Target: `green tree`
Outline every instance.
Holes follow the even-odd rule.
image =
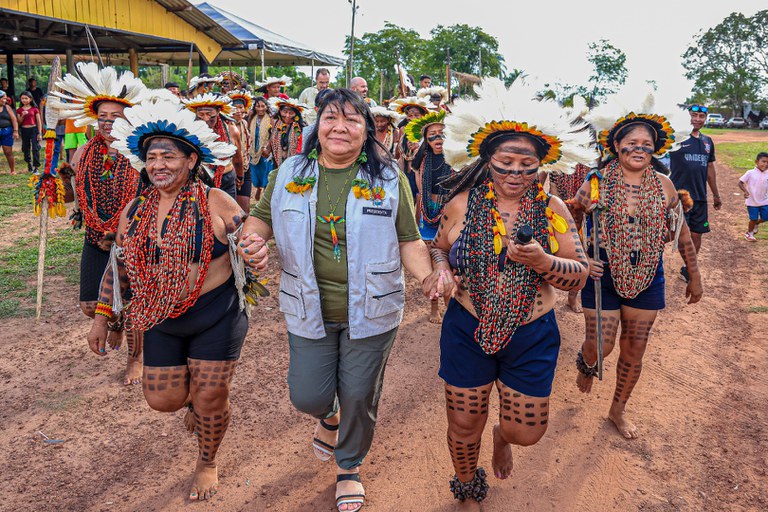
[[[755,26],[755,21],[767,15],[762,11],[754,18],[749,18],[740,13],[732,13],[716,26],[698,35],[682,56],[687,78],[694,80],[694,96],[709,98],[714,104],[727,107],[739,115],[743,115],[745,102],[758,102],[761,84],[768,76],[768,68],[761,74],[760,59],[755,57],[758,51],[766,52],[766,42],[763,38],[765,31]]]
[[[373,33],[366,33],[360,38],[355,38],[353,76],[361,76],[368,81],[369,91],[368,96],[378,100],[383,81],[383,97],[388,98],[392,96],[399,86],[399,78],[395,70],[398,53],[401,66],[417,80],[423,65],[423,58],[425,42],[421,38],[418,32],[395,25],[386,21],[383,29]],[[346,36],[344,53],[349,59],[350,49],[350,37]]]
[[[624,84],[627,76],[626,61],[626,56],[623,51],[612,45],[607,39],[602,39],[597,42],[590,43],[587,59],[593,66],[593,72],[589,79],[590,89],[591,89],[590,96],[593,101],[612,93],[616,92],[619,86]]]
[[[490,76],[505,78],[506,68],[503,56],[499,53],[497,39],[483,31],[480,27],[473,27],[466,24],[457,24],[447,27],[440,25],[430,31],[431,39],[426,42],[424,61],[425,71],[430,75],[439,77],[444,76],[448,53],[450,50],[450,57],[451,69],[465,73],[477,75],[481,77]],[[434,80],[441,83],[445,80]]]

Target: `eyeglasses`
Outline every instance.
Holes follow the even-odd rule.
[[[522,170],[516,170],[506,169],[500,168],[489,162],[489,165],[493,171],[501,175],[524,176],[529,176],[537,173],[539,169],[538,167],[532,169]]]
[[[183,156],[163,156],[159,157],[148,157],[145,162],[146,167],[152,167],[156,166],[160,164],[167,164],[173,161],[185,158],[187,158]]]
[[[706,106],[695,105],[691,106],[689,110],[692,112],[699,112],[706,113],[708,112],[708,108]]]
[[[434,135],[429,137],[426,139],[430,142],[433,142],[439,140],[444,140],[445,138],[446,137],[442,134],[436,134]]]

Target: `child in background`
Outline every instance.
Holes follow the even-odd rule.
[[[755,235],[759,224],[768,220],[768,152],[762,152],[757,155],[755,168],[747,172],[740,178],[738,186],[743,191],[749,216],[749,220],[748,229],[744,236],[747,241],[753,242],[757,241]]]
[[[38,172],[40,165],[40,151],[43,131],[41,115],[32,95],[29,91],[25,91],[20,96],[20,101],[21,105],[17,110],[17,118],[20,126],[22,143],[22,150],[29,172]]]

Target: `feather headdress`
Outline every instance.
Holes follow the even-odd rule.
[[[482,156],[487,158],[487,142],[500,134],[524,134],[533,138],[545,151],[545,155],[541,160],[541,169],[550,172],[572,173],[576,164],[594,161],[597,157],[592,137],[585,124],[576,122],[566,111],[554,102],[536,98],[535,90],[525,85],[515,82],[507,89],[500,79],[490,78],[475,86],[478,100],[458,100],[452,108],[452,114],[446,118],[444,151],[446,160],[453,168],[459,168],[472,163]]]
[[[374,106],[376,107],[371,107],[371,111],[374,117],[385,117],[389,118],[391,124],[396,125],[405,117],[395,111],[382,106]]]
[[[182,101],[188,109],[194,111],[198,108],[205,107],[209,107],[218,108],[222,114],[227,115],[231,114],[232,108],[231,103],[232,101],[230,97],[216,93],[208,93],[201,94],[188,99],[182,99]]]
[[[661,156],[671,150],[676,149],[692,130],[688,113],[671,101],[665,101],[648,83],[630,83],[614,94],[606,98],[605,102],[585,115],[585,119],[598,134],[598,142],[604,149],[614,154],[614,141],[617,134],[631,125],[644,124],[652,128],[655,135],[655,156]]]
[[[292,99],[282,99],[278,97],[272,97],[268,99],[271,107],[277,111],[283,107],[288,107],[292,108],[300,113],[309,107],[303,103],[299,103],[298,100]]]
[[[179,107],[178,103],[160,100],[155,102],[144,102],[124,111],[125,119],[116,119],[111,134],[116,140],[111,144],[129,160],[134,168],[141,171],[145,166],[144,161],[146,157],[145,146],[151,138],[166,137],[180,141],[193,149],[198,155],[202,164],[206,166],[228,165],[229,160],[236,150],[234,145],[218,141],[218,135],[203,121],[197,120],[193,112]]]
[[[448,99],[448,91],[445,87],[439,86],[431,86],[433,87],[419,89],[417,93],[417,97],[426,99],[427,101],[431,101],[432,96],[437,96],[438,94],[441,98],[441,102],[445,103]]]
[[[168,101],[174,103],[181,108],[181,99],[177,95],[173,93],[169,90],[164,88],[160,88],[156,89],[148,89],[142,103],[150,102],[155,103],[163,101]]]
[[[243,102],[246,112],[250,111],[250,110],[253,105],[253,97],[250,92],[244,89],[239,89],[237,90],[232,90],[227,94],[231,100],[233,104],[238,101]]]
[[[216,78],[221,78],[220,82],[226,81],[229,82],[229,87],[232,89],[242,89],[247,85],[247,81],[241,76],[237,73],[232,71],[226,70],[228,71],[223,71],[215,75]]]
[[[442,110],[439,111],[431,112],[419,118],[414,119],[407,124],[404,129],[404,132],[408,140],[415,143],[422,139],[426,130],[430,125],[437,124],[444,124],[446,116],[446,111]]]
[[[292,83],[292,79],[289,77],[284,75],[280,78],[272,77],[267,77],[266,81],[260,82],[256,82],[255,85],[256,89],[266,88],[267,85],[278,83],[282,86],[289,87]]]
[[[388,105],[390,109],[402,115],[406,115],[407,108],[415,107],[421,110],[426,114],[430,109],[430,105],[429,101],[419,97],[411,96],[412,97],[400,98],[393,101]]]
[[[91,124],[96,124],[98,104],[105,102],[114,102],[130,107],[142,100],[147,90],[141,80],[134,77],[133,73],[126,71],[119,75],[113,66],[100,69],[96,63],[78,62],[75,67],[76,74],[68,74],[55,83],[59,90],[51,92],[52,97],[49,101],[48,106],[59,111],[62,118],[74,119],[74,124],[79,127]]]
[[[211,76],[196,76],[191,79],[189,85],[189,90],[193,90],[200,85],[208,83],[217,84],[222,82],[223,78],[217,75],[213,77]]]

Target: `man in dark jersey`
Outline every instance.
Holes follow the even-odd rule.
[[[689,109],[693,129],[689,138],[683,142],[678,150],[670,153],[670,177],[676,188],[688,190],[694,202],[694,206],[685,215],[697,254],[701,246],[702,234],[709,232],[707,193],[706,187],[708,183],[713,195],[713,206],[715,210],[719,210],[722,204],[717,185],[715,162],[715,150],[713,141],[710,137],[699,132],[706,120],[708,108],[704,106],[698,105],[692,105]],[[680,271],[681,277],[687,282],[689,281],[687,269],[684,265]]]

